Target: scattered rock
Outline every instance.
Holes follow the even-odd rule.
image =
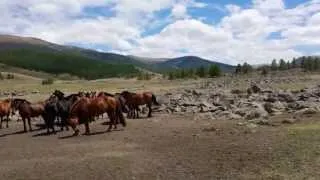
[[[286,119],[281,122],[284,124],[293,124],[297,122],[297,119],[291,118],[290,119]]]
[[[310,115],[318,113],[316,112],[318,111],[314,108],[307,108],[300,110],[295,113],[297,114],[301,114]]]
[[[208,127],[210,128],[205,128],[201,130],[204,132],[211,132],[218,131],[218,129],[214,127]]]
[[[39,94],[41,92],[39,90],[35,90],[30,93],[34,94]]]
[[[230,91],[232,92],[230,93],[235,94],[242,94],[244,92],[238,89],[234,89]]]

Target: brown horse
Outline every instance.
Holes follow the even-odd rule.
[[[125,99],[118,93],[115,94],[115,95],[105,92],[101,92],[97,94],[97,97],[101,97],[105,96],[115,98],[117,102],[116,119],[116,124],[122,123],[121,124],[124,126],[126,126],[126,122],[122,112],[127,113],[129,112],[129,109],[125,103]]]
[[[109,117],[111,122],[109,125],[108,131],[110,131],[112,127],[113,124],[115,129],[116,127],[117,102],[115,98],[107,96],[101,96],[92,98],[83,97],[79,100],[73,104],[72,108],[71,106],[70,116],[68,121],[74,131],[74,135],[78,135],[79,133],[79,129],[77,129],[77,125],[80,124],[85,124],[85,134],[90,134],[90,131],[89,124],[93,119],[95,117],[106,112],[107,113]],[[125,122],[123,124],[125,127]]]
[[[0,119],[1,117],[0,129],[2,129],[2,126],[3,118],[6,117],[6,128],[10,127],[9,126],[8,124],[10,113],[14,111],[12,111],[13,108],[12,99],[6,99],[2,101],[0,101]]]
[[[18,110],[21,117],[23,121],[24,127],[24,132],[27,132],[26,123],[26,119],[28,120],[29,130],[30,131],[32,131],[31,120],[31,118],[41,116],[43,117],[45,110],[45,106],[44,108],[45,102],[32,103],[24,99],[13,99],[13,106],[15,110]]]
[[[139,117],[139,107],[140,105],[144,105],[146,104],[149,110],[148,117],[151,117],[152,115],[152,104],[159,105],[159,104],[156,99],[155,95],[151,92],[134,93],[126,91],[124,91],[119,94],[126,100],[126,103],[133,112],[137,110],[137,114],[134,113],[133,118],[137,117],[138,119]]]

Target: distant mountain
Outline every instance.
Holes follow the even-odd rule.
[[[229,72],[233,70],[234,68],[234,66],[217,62],[211,61],[194,56],[183,56],[185,57],[180,57],[167,60],[168,61],[160,62],[156,63],[156,68],[165,69],[186,69],[197,68],[202,66],[207,67],[214,64],[220,67],[222,71],[227,72]]]
[[[126,57],[128,57],[144,63],[149,64],[154,64],[166,61],[170,59],[171,58],[154,58],[142,57],[130,55],[128,56]]]
[[[216,64],[224,71],[228,72],[233,70],[233,66],[208,60],[193,56],[189,56],[174,58],[149,58],[134,56],[128,56],[112,53],[103,52],[71,46],[60,45],[48,42],[40,39],[28,37],[23,37],[8,35],[0,35],[0,62],[1,63],[22,68],[26,68],[30,70],[34,70],[43,71],[49,73],[67,73],[78,76],[87,78],[91,78],[109,77],[127,75],[137,73],[138,69],[145,69],[149,71],[162,72],[178,69],[196,68],[202,66],[208,66],[212,64]],[[75,69],[66,68],[63,64],[73,64]],[[104,69],[99,68],[98,65],[104,66]],[[84,70],[86,67],[89,67],[93,69]],[[85,64],[85,66],[80,66],[80,62]],[[86,74],[96,74],[91,76]],[[51,68],[44,67],[49,65]]]

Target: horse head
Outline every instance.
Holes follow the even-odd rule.
[[[16,111],[19,110],[20,106],[25,103],[30,104],[31,104],[30,102],[24,99],[22,99],[16,98],[11,100],[11,104],[12,114],[15,114]]]
[[[124,91],[120,93],[120,96],[124,97],[125,99],[129,97],[131,94],[129,91]]]
[[[53,93],[53,95],[57,96],[60,100],[64,97],[64,93],[59,90],[55,90]]]

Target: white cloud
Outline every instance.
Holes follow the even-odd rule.
[[[93,44],[105,45],[112,48],[111,52],[120,52],[124,54],[129,54],[153,57],[173,57],[183,55],[195,55],[233,64],[242,63],[246,61],[253,64],[268,62],[275,58],[290,58],[307,53],[299,51],[294,47],[308,45],[320,45],[320,0],[314,0],[301,4],[294,8],[286,8],[283,0],[252,0],[251,7],[242,7],[232,4],[226,5],[223,10],[215,4],[208,4],[194,0],[81,0],[23,0],[0,0],[0,33],[4,33],[38,37],[50,41],[62,44],[66,43]],[[214,25],[205,22],[211,21],[212,13],[207,17],[192,17],[189,11],[195,8],[217,9],[221,12],[229,13]],[[110,17],[106,16],[87,17],[83,16],[87,7],[107,8],[114,14]],[[159,19],[158,13],[164,10],[170,13]],[[148,35],[148,30],[154,30],[160,27],[163,28]],[[270,40],[269,36],[275,33],[279,36]]]
[[[183,18],[187,17],[187,9],[185,5],[181,4],[177,4],[173,6],[171,13],[174,18]]]

